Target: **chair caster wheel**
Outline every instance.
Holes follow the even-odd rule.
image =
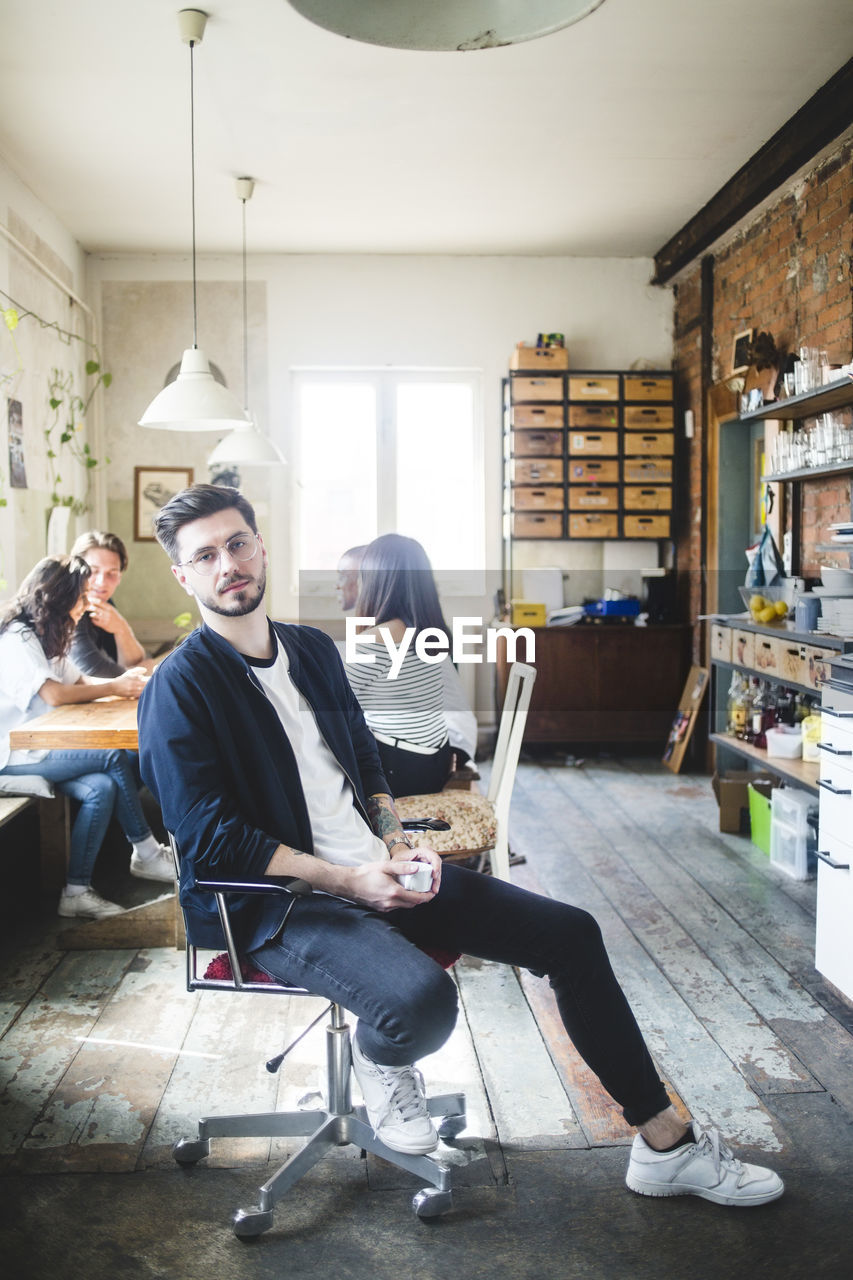
[[[452,1208],[452,1197],[451,1192],[441,1190],[437,1188],[424,1188],[413,1196],[412,1206],[416,1215],[422,1219],[438,1217]]]
[[[438,1126],[437,1132],[440,1138],[446,1140],[452,1140],[465,1130],[467,1123],[467,1117],[463,1114],[457,1114],[444,1117]]]
[[[177,1142],[173,1148],[172,1153],[175,1160],[182,1165],[192,1165],[209,1155],[210,1147],[210,1139],[184,1139]]]
[[[240,1239],[251,1239],[261,1234],[270,1228],[273,1223],[273,1211],[264,1211],[254,1208],[250,1210],[237,1210],[233,1218],[232,1223],[234,1234]]]

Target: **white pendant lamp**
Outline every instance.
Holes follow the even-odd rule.
[[[197,342],[197,295],[195,196],[194,104],[193,49],[202,41],[208,15],[201,10],[185,9],[178,13],[180,36],[190,49],[190,126],[191,150],[193,347],[184,351],[178,376],[157,395],[139,420],[140,426],[179,431],[210,431],[228,429],[247,421],[246,415],[231,392],[214,379],[207,359]]]
[[[601,5],[604,0],[288,0],[302,16],[324,29],[355,40],[388,47],[413,50],[463,52],[499,47],[544,36],[581,20]]]
[[[259,430],[248,410],[248,315],[247,292],[246,217],[246,204],[252,196],[255,184],[253,178],[243,177],[236,180],[237,195],[242,205],[242,291],[243,313],[243,394],[246,420],[235,426],[217,445],[208,459],[208,467],[285,465],[287,461],[274,443]]]

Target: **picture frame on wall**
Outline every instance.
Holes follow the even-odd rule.
[[[135,466],[134,471],[134,540],[138,542],[155,542],[153,519],[162,506],[176,494],[193,483],[193,468],[145,466]]]
[[[754,329],[747,329],[735,335],[732,350],[732,365],[731,376],[745,374],[749,368],[750,360],[750,351],[754,334]]]

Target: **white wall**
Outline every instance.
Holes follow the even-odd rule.
[[[291,455],[291,372],[295,367],[388,366],[479,369],[483,378],[485,534],[488,568],[500,567],[501,448],[500,387],[512,349],[519,340],[534,341],[539,330],[564,332],[573,368],[626,368],[639,359],[669,368],[672,350],[672,299],[670,291],[650,286],[651,260],[492,257],[278,256],[250,256],[252,312],[250,398],[261,426]],[[139,464],[193,466],[196,479],[207,477],[205,460],[216,438],[137,429],[136,420],[191,337],[190,264],[187,257],[93,256],[88,261],[89,294],[96,308],[103,308],[105,360],[117,378],[109,393],[106,429],[112,463],[109,489],[111,526],[125,537],[129,532],[132,467]],[[236,256],[199,259],[199,345],[224,369],[230,386],[240,388],[241,331],[233,283],[240,281],[241,260]],[[270,609],[277,617],[297,616],[288,568],[290,494],[296,478],[291,467],[275,475],[244,472],[244,489],[256,504],[274,554]],[[157,548],[131,544],[135,584],[132,613],[153,616],[187,602],[166,596]],[[529,544],[528,561],[599,569],[602,559],[601,545]],[[479,702],[490,703],[490,682],[483,671]],[[488,614],[490,597],[479,605]]]
[[[0,226],[8,235],[0,232],[0,313],[13,306],[22,317],[14,334],[0,320],[0,495],[7,503],[0,507],[0,581],[0,600],[12,595],[20,580],[46,550],[46,526],[51,504],[44,431],[52,417],[48,404],[51,369],[59,367],[74,374],[78,389],[86,382],[83,367],[87,352],[78,344],[64,344],[54,329],[44,327],[32,316],[23,315],[28,311],[71,332],[93,336],[91,324],[79,306],[69,302],[68,291],[82,298],[85,286],[85,255],[59,219],[0,160]],[[10,488],[7,400],[17,400],[22,404],[26,488]],[[85,499],[87,480],[79,468],[63,465],[64,491]],[[15,245],[18,240],[61,284],[56,284]],[[89,412],[84,433],[90,431],[97,412]]]

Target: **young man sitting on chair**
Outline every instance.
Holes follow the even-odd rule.
[[[155,519],[156,536],[172,560],[172,572],[200,609],[204,625],[163,661],[144,689],[139,708],[141,770],[181,851],[181,895],[192,940],[200,946],[223,946],[214,900],[195,889],[196,879],[262,880],[266,876],[297,877],[318,892],[297,899],[282,933],[280,899],[247,894],[232,913],[238,944],[255,965],[275,978],[337,1001],[359,1019],[353,1042],[353,1068],[377,1136],[395,1150],[423,1154],[438,1145],[415,1062],[444,1044],[458,1016],[456,984],[422,947],[521,966],[549,976],[563,1022],[577,1049],[636,1129],[626,1180],[631,1190],[652,1196],[693,1194],[727,1205],[760,1205],[781,1196],[784,1186],[775,1172],[739,1162],[717,1132],[684,1125],[672,1106],[609,962],[597,923],[587,912],[441,860],[430,848],[412,851],[394,810],[377,753],[331,638],[312,628],[271,622],[263,609],[268,555],[249,503],[234,488],[197,484],[171,498]],[[410,891],[400,882],[426,862],[433,873],[428,892]]]

